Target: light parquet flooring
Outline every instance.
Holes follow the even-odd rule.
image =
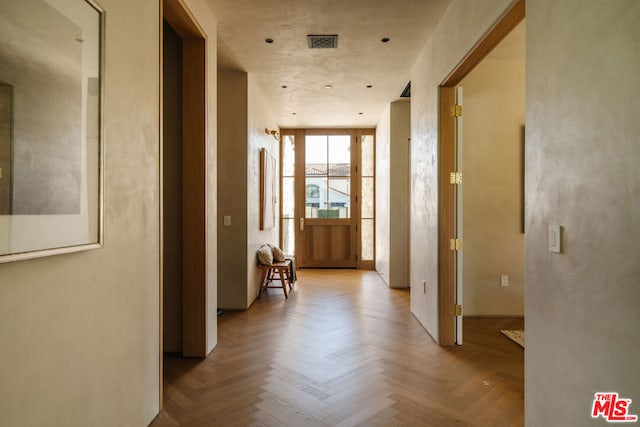
[[[165,359],[164,411],[153,421],[152,426],[432,426],[522,426],[524,421],[523,349],[500,334],[500,329],[523,328],[522,318],[465,318],[465,343],[462,347],[444,348],[437,345],[409,311],[409,290],[389,290],[375,272],[348,270],[302,270],[289,299],[285,301],[280,289],[270,289],[246,311],[225,313],[218,318],[218,345],[206,359],[199,360],[167,355]]]

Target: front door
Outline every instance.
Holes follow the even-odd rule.
[[[356,208],[356,197],[359,181],[356,177],[356,132],[352,130],[318,131],[307,131],[296,142],[296,163],[305,166],[296,170],[297,195],[299,217],[298,234],[299,249],[296,253],[298,265],[302,267],[357,268],[357,249],[356,228],[359,212]]]

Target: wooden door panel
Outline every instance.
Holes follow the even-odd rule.
[[[351,224],[340,224],[336,225],[328,224],[315,224],[305,226],[304,241],[302,248],[304,251],[304,265],[308,267],[325,267],[329,266],[342,268],[355,267],[355,256],[352,257],[352,251]]]

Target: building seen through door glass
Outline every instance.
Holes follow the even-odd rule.
[[[351,218],[351,154],[350,150],[351,142],[351,135],[306,135],[305,143],[305,218]]]

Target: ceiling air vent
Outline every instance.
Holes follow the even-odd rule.
[[[309,48],[313,49],[322,48],[337,48],[338,40],[338,35],[307,35]]]

